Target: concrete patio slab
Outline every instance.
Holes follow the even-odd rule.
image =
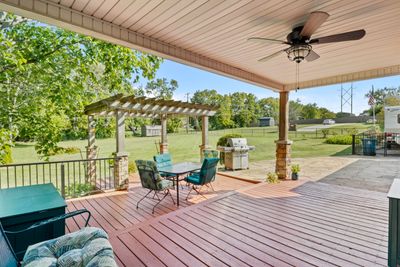
[[[323,182],[326,183],[351,187],[382,192],[387,192],[394,178],[400,178],[400,166],[398,158],[384,157],[358,157],[350,156],[348,157],[328,157],[306,158],[296,158],[292,159],[292,164],[298,164],[301,166],[300,179]],[[267,173],[275,171],[275,160],[265,160],[263,161],[251,162],[248,170],[228,171],[221,169],[219,173],[242,178],[246,178],[258,180],[265,180]]]

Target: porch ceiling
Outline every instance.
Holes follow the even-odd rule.
[[[248,42],[247,38],[255,36],[284,39],[294,25],[303,23],[310,12],[318,10],[327,12],[331,15],[312,37],[317,37],[364,28],[367,33],[363,40],[332,44],[323,44],[313,47],[321,58],[313,62],[301,62],[300,67],[300,87],[304,88],[400,74],[400,57],[398,51],[400,40],[400,1],[396,0],[322,0],[318,1],[304,0],[273,0],[269,1],[257,0],[190,0],[150,0],[109,0],[105,1],[83,0],[0,0],[0,9],[8,11],[71,30],[130,47],[155,54],[183,63],[235,78],[278,91],[295,89],[295,63],[289,61],[284,54],[264,63],[257,62],[257,59],[284,48],[278,44],[261,44]]]

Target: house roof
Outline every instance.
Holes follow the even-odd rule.
[[[84,111],[86,115],[103,116],[115,116],[117,111],[122,111],[126,113],[126,116],[132,117],[155,118],[159,117],[161,115],[175,115],[198,116],[214,116],[219,107],[214,106],[184,102],[172,100],[166,100],[153,98],[137,97],[133,95],[125,96],[122,94],[117,94],[117,95],[106,98],[86,106]]]
[[[362,40],[314,46],[314,50],[322,57],[315,61],[300,63],[300,88],[312,87],[400,74],[400,57],[398,51],[400,40],[400,0],[359,0],[355,1],[327,0],[314,1],[304,0],[234,0],[230,1],[218,0],[209,1],[203,0],[185,1],[173,0],[169,1],[157,0],[148,1],[118,0],[99,1],[91,0],[5,0],[0,2],[0,9],[12,12],[41,21],[118,44],[148,52],[186,64],[211,71],[278,91],[295,89],[296,85],[295,64],[287,59],[285,54],[263,63],[256,60],[286,47],[280,44],[263,44],[248,42],[247,37],[258,36],[284,40],[294,26],[304,23],[309,13],[318,10],[328,12],[330,16],[315,33],[312,37],[318,37],[360,29],[366,29],[366,35]]]

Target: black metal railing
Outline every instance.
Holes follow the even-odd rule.
[[[352,155],[373,155],[377,153],[380,153],[386,156],[390,150],[395,150],[399,148],[398,140],[400,140],[400,134],[394,133],[389,134],[387,133],[375,133],[365,132],[353,136],[352,145]]]
[[[0,165],[0,188],[7,188],[30,185],[52,183],[59,191],[63,197],[70,198],[77,197],[114,188],[114,158],[100,158],[91,160],[74,160],[28,163]]]

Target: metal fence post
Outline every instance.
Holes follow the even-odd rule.
[[[65,197],[65,165],[63,164],[61,164],[61,194],[64,199]]]
[[[353,133],[352,138],[352,155],[355,155],[356,154],[355,149],[355,136]]]

